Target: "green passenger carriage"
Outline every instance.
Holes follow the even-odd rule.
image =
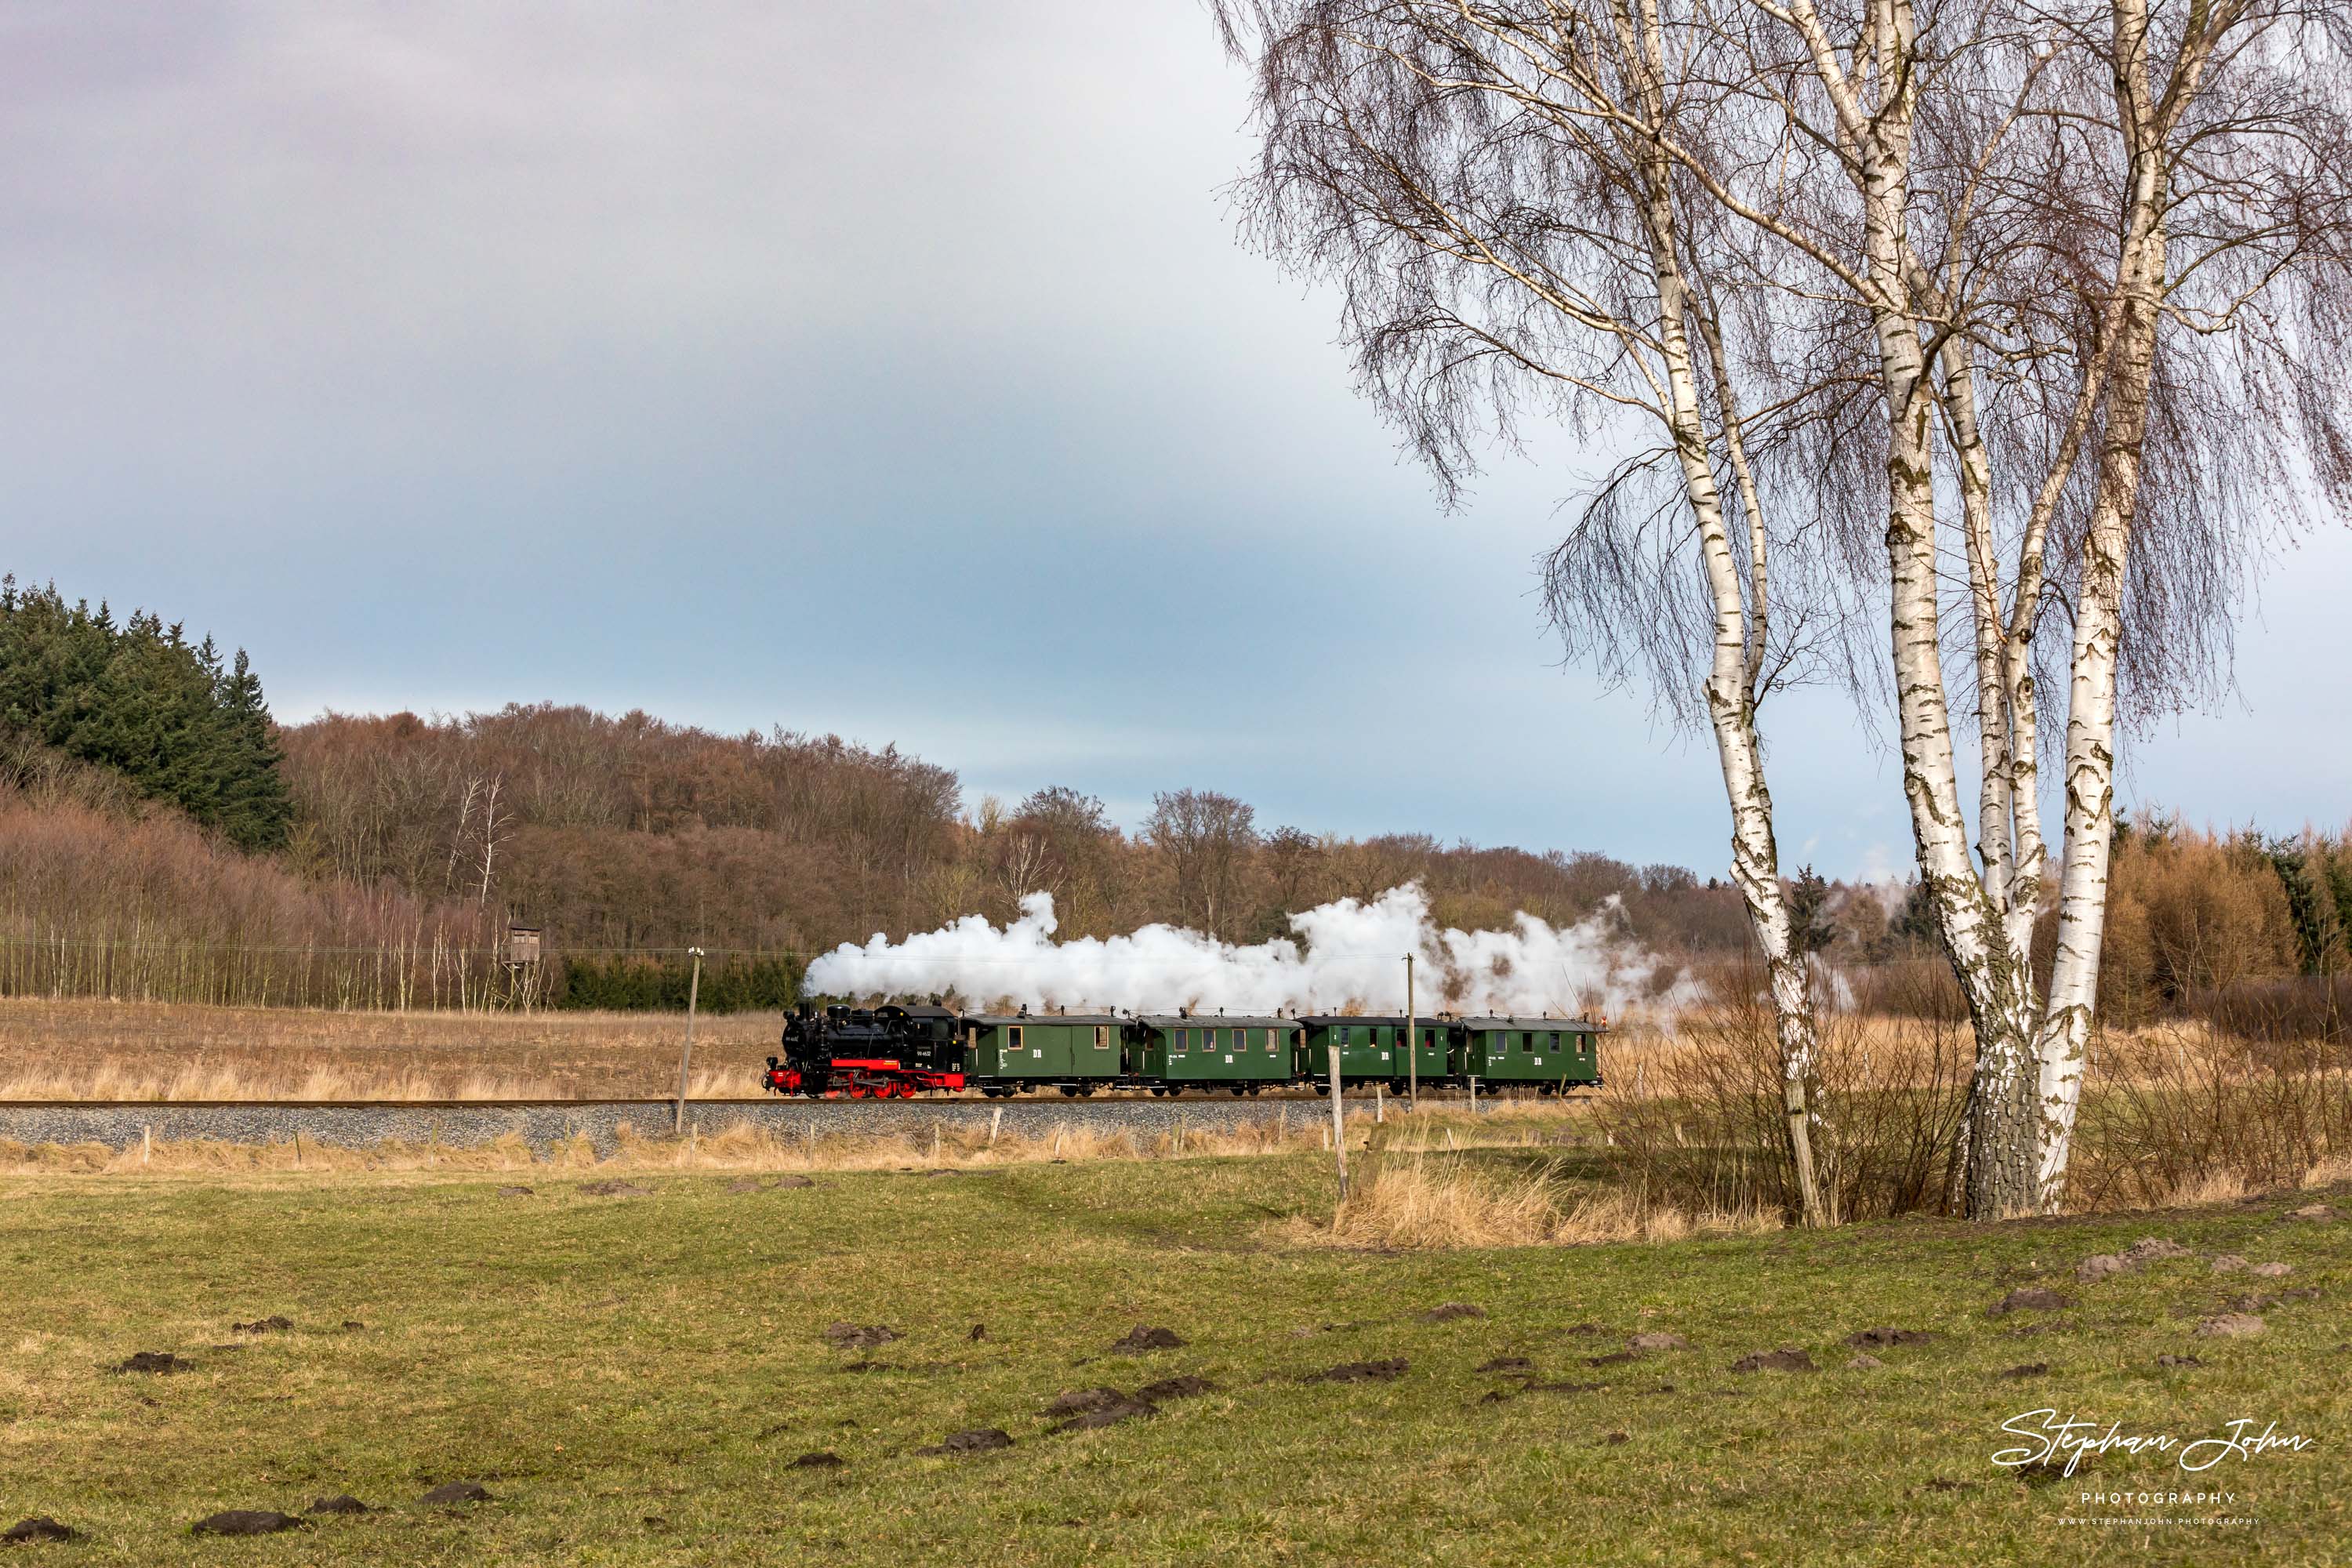
[[[1110,1015],[1058,1015],[972,1016],[964,1017],[966,1071],[992,1097],[1055,1087],[1067,1095],[1087,1095],[1115,1083],[1123,1074],[1122,1020]]]
[[[1455,1077],[1475,1077],[1482,1084],[1534,1085],[1554,1094],[1570,1087],[1598,1087],[1601,1082],[1597,1056],[1598,1026],[1583,1018],[1530,1017],[1472,1017],[1455,1024]]]
[[[1385,1080],[1401,1086],[1414,1079],[1435,1086],[1448,1078],[1452,1025],[1447,1021],[1424,1016],[1412,1021],[1413,1058],[1408,1057],[1408,1019],[1403,1016],[1309,1016],[1299,1020],[1304,1037],[1297,1065],[1299,1076],[1310,1079],[1323,1093],[1329,1089],[1329,1052],[1338,1050],[1342,1084]]]
[[[1155,1094],[1181,1094],[1187,1088],[1224,1089],[1236,1095],[1260,1092],[1265,1086],[1287,1084],[1292,1075],[1297,1022],[1272,1016],[1141,1015],[1129,1021],[1128,1069],[1129,1077],[1150,1082]]]

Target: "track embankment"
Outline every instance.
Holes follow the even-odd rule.
[[[0,1102],[0,1139],[26,1144],[99,1143],[120,1151],[151,1138],[261,1145],[301,1139],[323,1146],[362,1149],[394,1143],[469,1149],[516,1137],[538,1152],[584,1137],[603,1157],[613,1152],[625,1131],[640,1137],[668,1136],[676,1106],[668,1100],[385,1102],[255,1101]],[[702,1100],[687,1102],[686,1125],[704,1138],[740,1126],[790,1137],[875,1137],[997,1127],[1005,1137],[1045,1137],[1060,1127],[1157,1134],[1179,1131],[1219,1131],[1278,1122],[1304,1129],[1328,1116],[1328,1102],[1309,1099],[1217,1098],[986,1100],[951,1098],[899,1100]],[[1372,1100],[1349,1097],[1347,1115],[1372,1115]]]

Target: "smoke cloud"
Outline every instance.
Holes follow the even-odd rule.
[[[846,943],[812,963],[805,980],[811,992],[845,996],[951,994],[971,1004],[1154,1012],[1186,1007],[1261,1013],[1283,1009],[1402,1013],[1405,1007],[1403,954],[1416,954],[1415,1005],[1423,1013],[1575,1016],[1598,1011],[1615,1017],[1635,1004],[1675,1010],[1692,998],[1696,987],[1669,963],[1626,937],[1614,901],[1574,926],[1558,927],[1521,911],[1509,931],[1437,929],[1420,885],[1408,883],[1366,902],[1347,898],[1288,917],[1297,937],[1244,946],[1162,923],[1127,935],[1055,942],[1056,920],[1050,894],[1036,891],[1020,900],[1021,918],[1000,929],[976,914],[895,943],[878,935],[863,946]]]

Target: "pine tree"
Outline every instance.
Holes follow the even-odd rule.
[[[289,794],[278,770],[279,752],[260,685],[242,650],[227,671],[211,637],[191,646],[181,624],[165,625],[153,612],[137,611],[119,626],[104,600],[93,612],[85,599],[68,606],[54,586],[20,591],[11,576],[0,579],[0,724],[78,758],[118,771],[148,794],[172,803],[248,850],[273,848],[284,843],[291,816]]]
[[[1792,945],[1799,953],[1808,954],[1827,949],[1836,939],[1839,931],[1828,910],[1832,890],[1810,864],[1801,868],[1791,885],[1788,905]]]

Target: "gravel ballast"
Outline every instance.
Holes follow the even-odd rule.
[[[623,1127],[643,1137],[667,1136],[672,1127],[673,1101],[352,1103],[252,1102],[28,1103],[0,1105],[0,1139],[28,1144],[98,1143],[119,1150],[139,1145],[143,1138],[264,1145],[301,1139],[323,1146],[362,1150],[387,1143],[471,1149],[514,1136],[538,1152],[584,1135],[601,1157],[614,1153]],[[1128,1131],[1148,1136],[1179,1131],[1220,1131],[1282,1121],[1303,1132],[1328,1121],[1328,1106],[1266,1100],[1171,1100],[1145,1098],[1069,1101],[1058,1096],[1050,1100],[952,1099],[880,1101],[736,1100],[688,1101],[686,1125],[703,1138],[742,1125],[780,1136],[880,1136],[988,1129],[1001,1110],[1001,1137],[1048,1138],[1057,1130]],[[1370,1100],[1349,1103],[1349,1116],[1371,1114]]]

